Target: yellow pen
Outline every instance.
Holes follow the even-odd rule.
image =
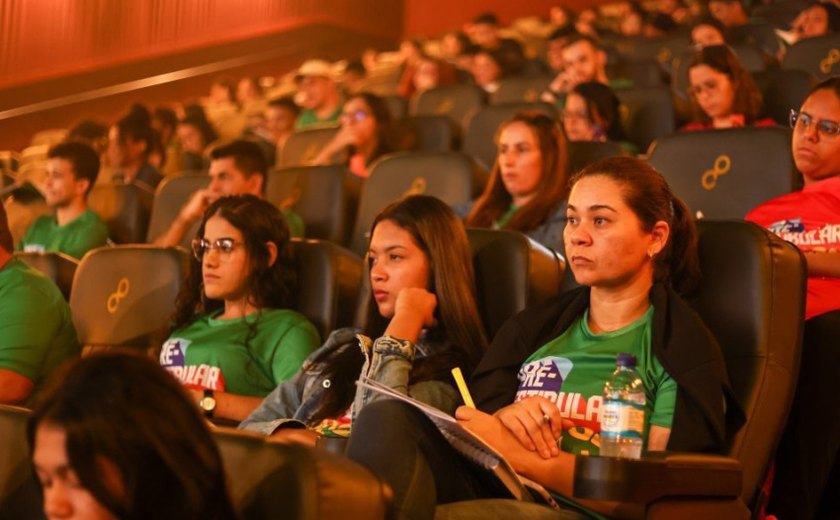
[[[459,367],[454,367],[451,372],[455,380],[465,405],[471,408],[475,409],[475,405],[469,391],[462,373]]]

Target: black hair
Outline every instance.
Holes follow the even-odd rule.
[[[598,82],[583,82],[575,86],[571,91],[582,97],[586,104],[589,120],[601,127],[608,140],[615,141],[624,141],[625,137],[619,112],[620,100],[609,86]]]
[[[14,244],[13,237],[9,228],[8,219],[4,204],[0,200],[0,247],[11,253],[14,251]]]
[[[485,12],[476,16],[473,20],[473,24],[485,24],[495,26],[499,25],[498,17],[494,13],[490,12]]]
[[[106,509],[116,517],[127,520],[154,518],[170,520],[181,519],[202,519],[225,520],[236,518],[226,487],[224,470],[220,452],[198,409],[177,381],[152,360],[128,354],[102,354],[71,362],[54,373],[37,399],[27,425],[27,435],[31,451],[37,450],[37,433],[40,427],[52,427],[64,430],[67,459],[80,484]],[[117,470],[124,493],[116,492],[104,468],[105,463]]]
[[[268,107],[278,107],[285,108],[291,112],[296,116],[300,113],[300,108],[295,102],[292,96],[281,96],[283,97],[272,98],[268,103]]]
[[[84,179],[88,180],[88,186],[85,192],[86,197],[94,186],[96,182],[100,168],[100,160],[98,155],[94,149],[88,144],[78,141],[65,141],[54,146],[47,152],[47,159],[57,158],[69,161],[72,165],[73,174],[75,179]]]

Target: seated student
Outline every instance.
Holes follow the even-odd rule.
[[[201,401],[207,416],[239,421],[247,417],[276,386],[293,375],[307,356],[321,343],[318,333],[305,317],[291,309],[295,273],[289,249],[289,231],[281,212],[269,202],[251,195],[221,197],[208,207],[192,245],[194,257],[190,264],[190,272],[178,297],[169,335],[160,352],[160,363],[177,377],[194,394],[196,404]]]
[[[341,112],[342,100],[338,85],[335,80],[331,65],[325,61],[316,59],[304,62],[298,70],[295,76],[295,81],[298,88],[298,99],[302,109],[296,121],[296,129],[302,129],[323,126],[332,126],[338,122]]]
[[[565,223],[565,205],[567,165],[566,142],[557,123],[544,114],[523,112],[501,125],[497,135],[498,154],[485,191],[470,207],[464,208],[466,226],[520,231],[540,243],[559,252],[563,251],[562,234]]]
[[[209,206],[222,196],[250,194],[261,197],[265,188],[265,180],[268,170],[263,153],[255,143],[243,140],[238,140],[215,148],[210,152],[211,162],[209,170],[210,182],[209,187],[197,191],[183,207],[166,232],[154,240],[155,245],[161,247],[173,247],[181,242],[195,223],[200,220]],[[298,215],[288,209],[283,211],[292,236],[299,237],[304,235],[304,223]]]
[[[356,329],[340,329],[332,333],[323,347],[311,355],[294,377],[278,386],[239,427],[285,438],[311,443],[317,435],[348,436],[352,420],[366,404],[378,398],[379,394],[354,386],[356,379],[365,376],[448,412],[454,410],[458,398],[450,372],[456,365],[469,374],[485,350],[486,340],[476,304],[471,255],[465,231],[454,212],[444,203],[433,197],[417,195],[392,203],[377,216],[373,224],[368,256],[372,294],[368,306],[368,323],[363,332]],[[306,431],[295,429],[305,425],[311,429]]]
[[[69,306],[55,284],[45,276],[12,255],[13,243],[4,206],[0,203],[0,404],[25,404],[35,390],[49,373],[64,361],[80,355],[81,349],[74,327]]]
[[[55,210],[55,215],[41,217],[32,224],[18,246],[19,250],[31,252],[58,251],[80,260],[87,251],[107,244],[108,229],[102,220],[87,206],[87,196],[95,184],[98,175],[100,164],[99,158],[93,148],[80,142],[65,142],[52,147],[47,154],[47,175],[44,182],[44,195],[47,205]]]
[[[336,155],[344,154],[342,161],[346,163],[353,174],[365,179],[369,174],[369,168],[376,159],[391,151],[389,131],[391,130],[391,116],[387,103],[377,95],[369,93],[361,93],[350,97],[344,105],[340,118],[341,128],[312,161],[311,165],[323,165],[332,163]]]
[[[791,24],[791,31],[776,30],[776,34],[788,45],[792,45],[804,39],[819,37],[840,31],[840,6],[830,2],[817,2],[808,6],[800,12]]]
[[[151,361],[138,356],[106,354],[88,357],[65,366],[57,372],[37,401],[27,426],[27,434],[36,475],[42,487],[44,514],[51,519],[83,518],[87,520],[107,520],[135,518],[232,520],[236,517],[228,495],[221,456],[204,420],[175,381]]]
[[[206,154],[207,148],[218,139],[218,135],[212,125],[207,119],[203,109],[197,106],[197,110],[178,121],[176,132],[181,151],[181,157],[180,172],[207,170],[209,163]]]
[[[107,152],[109,166],[117,170],[110,179],[114,182],[128,184],[135,184],[153,192],[163,177],[157,169],[149,163],[149,156],[152,151],[160,148],[159,138],[151,125],[151,116],[149,112],[143,105],[135,104],[131,108],[129,112],[110,127]]]
[[[454,66],[447,62],[439,59],[424,56],[418,60],[417,64],[412,70],[410,81],[403,86],[400,93],[403,97],[410,98],[429,89],[445,86],[452,85],[457,82],[456,70]]]
[[[840,365],[840,351],[837,347],[840,334],[840,230],[840,77],[832,77],[816,85],[810,92],[799,111],[791,114],[793,159],[804,180],[804,189],[766,202],[749,213],[745,218],[764,227],[796,245],[804,254],[807,266],[806,320],[798,386],[784,434],[776,456],[776,470],[767,511],[785,519],[832,518],[838,511],[837,489],[840,484],[840,418],[834,413],[822,413],[835,405],[834,389]]]
[[[679,131],[691,131],[751,126],[775,126],[776,122],[770,118],[759,119],[762,109],[762,94],[747,71],[743,68],[737,58],[727,46],[717,45],[704,47],[698,50],[692,58],[688,68],[689,88],[694,116],[692,122],[682,127]]]
[[[690,43],[697,49],[710,46],[726,45],[725,28],[716,18],[703,18],[693,24],[690,29]]]
[[[500,37],[499,30],[499,22],[497,16],[490,12],[484,12],[475,17],[470,28],[470,36],[475,44],[484,50],[496,52],[498,56],[500,56],[499,60],[506,64],[512,74],[519,71],[525,59],[524,52],[520,43],[515,40]]]
[[[564,234],[569,265],[580,287],[510,319],[499,331],[472,377],[472,392],[479,409],[461,407],[455,412],[460,423],[500,451],[519,473],[550,488],[562,502],[570,502],[575,453],[599,454],[600,402],[605,382],[614,369],[617,353],[633,353],[637,357],[646,395],[646,450],[721,452],[730,433],[743,422],[737,403],[731,399],[723,358],[714,337],[680,296],[693,290],[699,275],[696,232],[688,208],[672,192],[662,176],[640,159],[618,157],[596,162],[572,177],[567,213],[568,221]],[[433,518],[435,504],[478,498],[507,496],[488,477],[486,470],[473,465],[453,449],[427,417],[406,403],[391,400],[369,405],[359,416],[346,453],[371,469],[393,487],[396,517]],[[586,507],[609,513],[616,513],[617,504],[587,501]],[[530,377],[535,369],[546,372],[546,378]]]
[[[495,93],[500,87],[500,81],[509,74],[508,64],[504,60],[504,56],[498,51],[484,49],[480,49],[474,54],[472,62],[471,71],[473,82],[479,87],[489,94]]]
[[[580,34],[574,34],[567,37],[562,52],[563,69],[557,74],[541,97],[543,101],[555,103],[559,106],[563,106],[566,96],[577,84],[585,82],[597,82],[606,84],[613,88],[619,88],[632,86],[632,82],[620,79],[609,80],[606,73],[606,67],[607,59],[606,54],[596,40],[591,37]]]
[[[619,143],[630,154],[635,155],[639,152],[632,143],[627,142],[621,122],[619,111],[620,102],[617,96],[609,86],[596,82],[587,82],[576,85],[567,96],[565,106],[562,112],[562,119],[566,137],[571,141],[591,141],[600,142],[611,141]]]

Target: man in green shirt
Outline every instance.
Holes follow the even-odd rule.
[[[322,60],[309,60],[301,65],[295,77],[300,98],[300,103],[305,109],[299,114],[296,124],[297,129],[337,125],[342,112],[342,99],[330,64]]]
[[[26,404],[35,390],[50,372],[64,361],[80,355],[81,349],[72,321],[70,309],[57,287],[46,277],[12,256],[13,244],[4,207],[0,203],[0,404]]]
[[[160,247],[173,247],[180,244],[185,237],[194,235],[197,230],[197,226],[207,208],[216,200],[224,196],[250,194],[261,197],[263,196],[268,167],[263,152],[256,143],[244,140],[238,140],[218,147],[211,152],[211,163],[209,169],[210,183],[208,187],[197,191],[183,207],[175,220],[165,232],[154,240],[154,244]],[[292,237],[303,237],[305,231],[303,221],[297,214],[286,208],[282,208]]]
[[[35,252],[58,251],[80,260],[91,249],[105,245],[108,238],[108,230],[104,222],[87,206],[87,196],[96,182],[100,167],[98,154],[89,145],[79,142],[65,142],[57,145],[48,151],[47,174],[44,184],[44,194],[47,205],[55,210],[55,215],[41,217],[31,225],[18,247],[22,251]]]

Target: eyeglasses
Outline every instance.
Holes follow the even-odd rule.
[[[703,82],[696,85],[693,85],[688,88],[688,93],[691,95],[696,96],[700,94],[705,91],[712,93],[718,90],[719,86],[719,82],[714,80],[708,80]]]
[[[358,110],[354,112],[344,113],[340,116],[342,121],[347,121],[360,122],[366,119],[369,115],[368,113],[362,110]]]
[[[244,244],[237,242],[231,238],[222,238],[218,239],[212,243],[207,240],[195,238],[191,244],[194,256],[198,261],[202,261],[204,256],[208,250],[215,249],[219,252],[221,258],[225,259],[228,258],[235,249]]]
[[[816,131],[822,136],[826,138],[835,138],[840,132],[840,123],[829,120],[822,120],[816,121],[807,113],[791,110],[789,120],[791,128],[798,129],[804,132],[808,130],[812,124],[816,124]]]

